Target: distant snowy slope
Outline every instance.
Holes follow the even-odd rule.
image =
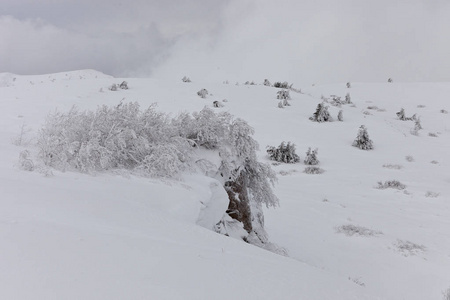
[[[353,83],[348,90],[344,83],[302,88],[302,93],[290,92],[290,106],[278,109],[277,89],[261,85],[184,83],[178,78],[171,82],[154,79],[117,79],[92,70],[33,76],[0,75],[0,287],[0,298],[9,299],[341,299],[439,299],[450,284],[450,122],[449,83]],[[119,172],[92,175],[51,170],[39,163],[33,143],[48,113],[57,110],[65,112],[75,105],[80,109],[94,109],[100,105],[116,105],[121,102],[136,101],[144,108],[157,101],[157,109],[175,115],[183,111],[194,112],[219,101],[223,106],[214,110],[228,112],[247,121],[255,130],[255,138],[260,144],[259,159],[271,164],[265,152],[266,146],[278,146],[283,140],[295,143],[301,159],[299,164],[272,165],[280,180],[274,191],[280,199],[280,208],[265,210],[266,227],[271,241],[288,249],[289,257],[280,256],[208,230],[227,206],[226,196],[215,180],[202,175],[185,174],[180,182],[127,176]],[[344,96],[350,93],[352,103],[336,107],[328,103],[333,122],[317,123],[309,120],[322,97],[331,99],[330,95]],[[322,174],[314,175],[303,173],[305,153],[308,147],[317,148]],[[361,125],[365,125],[374,144],[374,150],[365,151],[351,146]],[[403,107],[407,116],[418,115],[423,128],[417,136],[410,134],[415,122],[398,120],[396,114]],[[19,167],[19,153],[27,148],[37,168],[31,173]],[[396,179],[406,186],[404,190],[375,188],[378,183]],[[110,91],[109,86],[128,81],[129,90]],[[210,92],[204,100],[196,94],[203,87]],[[339,110],[343,110],[343,122],[336,121]]]

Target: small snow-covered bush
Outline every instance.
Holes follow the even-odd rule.
[[[393,245],[396,247],[398,251],[402,253],[403,256],[407,256],[416,255],[422,253],[426,251],[426,247],[424,245],[420,245],[409,241],[400,240],[396,240],[398,241]]]
[[[317,174],[321,174],[325,172],[324,170],[316,166],[308,166],[310,167],[306,167],[303,172],[307,174],[313,174],[313,175]]]
[[[217,100],[213,102],[213,107],[218,108],[225,106],[224,105],[218,101]]]
[[[284,100],[284,99],[288,100],[292,99],[291,98],[289,94],[289,90],[282,90],[277,92],[277,99]]]
[[[197,95],[201,97],[202,98],[206,98],[206,96],[210,93],[205,89],[201,89],[201,90],[197,92]]]
[[[366,127],[363,125],[360,126],[357,137],[353,143],[353,146],[363,150],[369,150],[373,149],[373,142],[374,141],[370,140]]]
[[[330,114],[328,111],[328,106],[326,106],[322,103],[319,103],[312,117],[308,118],[312,121],[319,122],[325,122],[332,121],[332,119]]]
[[[414,162],[414,158],[412,156],[408,155],[404,157],[406,158],[405,159],[409,162]]]
[[[425,197],[431,198],[435,198],[439,196],[440,194],[435,192],[429,191],[427,191],[425,195]]]
[[[347,93],[345,97],[345,104],[351,104],[352,102],[351,101],[351,97],[349,93]]]
[[[349,82],[347,82],[346,85],[347,88],[351,88],[351,83]]]
[[[282,142],[277,148],[272,146],[268,146],[267,148],[267,152],[269,156],[270,159],[278,162],[289,163],[295,163],[300,161],[300,157],[295,153],[295,144],[288,142],[289,143]]]
[[[278,108],[284,108],[283,102],[281,101],[279,101],[278,104]]]
[[[191,82],[190,78],[185,76],[182,78],[182,82],[189,83]]]
[[[268,79],[264,79],[263,85],[266,86],[271,86],[271,84],[269,80]]]
[[[389,169],[394,169],[398,170],[403,168],[403,166],[396,164],[384,164],[383,167]]]
[[[383,183],[380,181],[378,182],[378,186],[375,188],[381,189],[385,189],[390,188],[395,189],[402,190],[406,188],[406,185],[405,185],[400,182],[396,180],[388,180]]]
[[[113,91],[117,91],[118,89],[117,84],[113,83],[115,84],[111,84],[113,85],[109,87],[109,90]]]
[[[416,135],[417,137],[419,130],[423,129],[422,128],[420,120],[420,118],[416,118],[415,120],[415,124],[413,129],[410,130],[412,131],[410,131],[412,135]]]
[[[122,81],[124,82],[120,83],[119,88],[124,89],[128,89],[128,83],[126,81]]]
[[[304,160],[304,164],[307,165],[315,165],[319,164],[319,160],[317,158],[318,149],[316,148],[315,150],[311,150],[311,149],[309,146],[307,153],[306,151],[306,156]]]
[[[447,114],[448,114],[448,111],[444,109],[442,109],[441,108],[440,113]]]
[[[289,83],[285,81],[286,82],[275,82],[273,85],[273,87],[278,88],[289,89],[290,87]]]
[[[442,300],[450,300],[450,286],[447,290],[442,292],[443,297]]]
[[[373,236],[378,235],[383,233],[380,231],[373,230],[362,226],[358,226],[350,224],[346,225],[343,225],[336,228],[337,233],[342,233],[346,235],[347,236],[353,236],[353,235],[366,237],[369,236]]]
[[[438,135],[436,133],[430,132],[429,131],[428,136],[433,137],[438,137]]]
[[[22,170],[29,171],[33,171],[35,168],[33,160],[30,157],[30,152],[27,150],[23,150],[19,155],[19,161],[20,167]]]
[[[416,114],[415,114],[411,117],[406,117],[405,112],[403,108],[400,108],[402,109],[398,112],[396,114],[399,120],[406,121],[415,121],[416,119]]]

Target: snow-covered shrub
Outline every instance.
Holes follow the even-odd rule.
[[[360,126],[357,137],[353,143],[353,146],[363,150],[369,150],[373,149],[373,142],[374,141],[370,140],[366,127],[363,125]]]
[[[28,150],[24,150],[20,152],[19,157],[19,161],[20,167],[22,170],[29,171],[33,171],[35,168],[33,160],[30,157],[30,153]]]
[[[427,106],[423,105],[417,105],[417,108],[425,108]]]
[[[289,90],[282,90],[277,92],[277,99],[284,100],[284,99],[288,100],[292,99],[291,98],[289,94]]]
[[[288,99],[283,99],[282,102],[283,102],[283,106],[291,106],[291,105],[288,101]]]
[[[396,114],[399,120],[406,121],[412,120],[416,120],[416,114],[415,114],[411,117],[406,117],[405,112],[403,108],[400,108],[402,109],[398,112]]]
[[[406,158],[405,159],[409,162],[414,162],[414,158],[412,156],[408,155],[404,157]]]
[[[434,198],[438,197],[440,194],[435,192],[429,191],[428,190],[425,194],[425,197]]]
[[[128,83],[126,81],[122,81],[124,82],[120,83],[119,88],[124,89],[128,89]]]
[[[317,159],[318,149],[317,147],[315,150],[311,150],[311,149],[309,146],[307,153],[306,151],[306,156],[304,160],[304,164],[307,165],[315,165],[319,164],[319,160]]]
[[[342,122],[343,120],[343,110],[339,110],[339,112],[337,118],[338,120]]]
[[[210,93],[205,89],[201,89],[201,90],[197,92],[197,95],[201,97],[202,98],[206,98],[206,96]]]
[[[349,82],[347,82],[346,85],[347,88],[351,88],[351,83]]]
[[[218,108],[223,107],[223,104],[216,100],[217,101],[213,101],[213,107]]]
[[[392,83],[393,81],[393,79],[392,78],[388,78],[388,83]]]
[[[266,86],[271,86],[271,84],[269,80],[268,79],[264,79],[263,85]]]
[[[188,141],[180,138],[175,135],[176,130],[169,123],[166,115],[155,111],[153,105],[141,112],[139,105],[135,103],[120,104],[114,107],[102,106],[95,111],[80,111],[74,107],[67,113],[56,112],[48,116],[45,124],[40,130],[38,139],[39,155],[46,165],[61,170],[71,169],[83,172],[100,171],[112,169],[145,170],[147,175],[152,176],[156,174],[168,174],[163,177],[176,177],[178,171],[185,168],[188,164],[183,164],[189,154],[190,149]],[[180,161],[177,169],[173,167],[175,163],[163,162],[159,165],[147,163],[156,157],[163,157],[157,152],[164,144],[168,154],[164,158],[175,157]]]
[[[398,170],[403,168],[403,166],[396,164],[385,164],[384,163],[383,168],[391,169],[395,169]]]
[[[290,86],[289,83],[285,81],[286,82],[275,82],[273,85],[273,87],[277,88],[288,89],[293,85],[291,84]]]
[[[429,131],[428,136],[433,137],[438,137],[438,135],[436,133],[430,132]]]
[[[325,172],[324,170],[316,166],[308,166],[310,167],[306,167],[303,172],[307,174],[321,174]]]
[[[347,236],[352,236],[354,235],[367,237],[368,236],[373,236],[378,235],[383,233],[380,231],[373,230],[362,226],[358,226],[350,224],[347,225],[343,225],[336,228],[336,232],[345,234]]]
[[[396,180],[389,180],[384,182],[379,181],[378,184],[377,188],[380,189],[385,189],[390,188],[395,189],[402,190],[406,188],[406,185],[405,185],[400,182]]]
[[[185,76],[182,78],[182,82],[189,83],[191,82],[190,78]]]
[[[441,108],[440,113],[447,114],[448,114],[448,111],[444,109],[442,109]]]
[[[281,101],[279,101],[278,104],[278,108],[284,108],[283,102]]]
[[[109,87],[109,90],[113,91],[117,91],[118,88],[116,84],[114,83],[115,84],[111,84],[113,85]]]
[[[442,300],[450,300],[450,286],[447,290],[442,292],[443,297]]]
[[[309,118],[311,120],[317,122],[323,122],[332,121],[332,119],[329,112],[328,111],[328,106],[326,106],[322,103],[319,103],[313,116]]]
[[[423,129],[422,128],[420,120],[420,118],[416,118],[415,120],[415,124],[413,129],[410,130],[412,131],[410,131],[412,135],[416,135],[417,137],[419,130]]]
[[[300,161],[300,157],[295,153],[295,144],[288,142],[289,143],[282,142],[278,147],[268,146],[267,148],[267,152],[269,156],[270,159],[278,162],[289,163],[295,163]]]
[[[345,97],[345,104],[351,104],[352,102],[351,103],[351,98],[350,93],[347,93]]]
[[[397,242],[393,244],[397,249],[398,251],[402,253],[403,256],[408,256],[420,254],[426,251],[426,247],[424,245],[420,245],[409,241],[397,240]]]
[[[331,99],[328,103],[330,103],[332,106],[341,107],[342,104],[346,104],[345,101],[343,101],[342,102],[341,97],[334,95],[330,95]]]

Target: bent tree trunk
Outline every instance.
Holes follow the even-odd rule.
[[[248,185],[248,181],[245,172],[241,172],[238,178],[234,181],[227,181],[225,184],[225,189],[228,195],[230,202],[227,211],[226,211],[230,217],[242,223],[245,230],[249,233],[253,231],[252,222],[252,218],[249,195],[247,189]]]

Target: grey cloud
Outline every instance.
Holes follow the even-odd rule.
[[[192,1],[130,1],[42,0],[38,5],[32,0],[4,0],[6,10],[13,16],[0,18],[0,55],[9,59],[0,61],[0,70],[21,73],[52,72],[64,69],[94,68],[116,76],[158,76],[176,78],[186,75],[199,80],[261,81],[265,78],[303,83],[359,81],[385,81],[389,76],[398,81],[450,81],[450,62],[447,58],[450,48],[448,38],[450,29],[450,4],[447,0],[373,1],[348,0],[262,1],[243,0],[215,1],[202,0]]]

